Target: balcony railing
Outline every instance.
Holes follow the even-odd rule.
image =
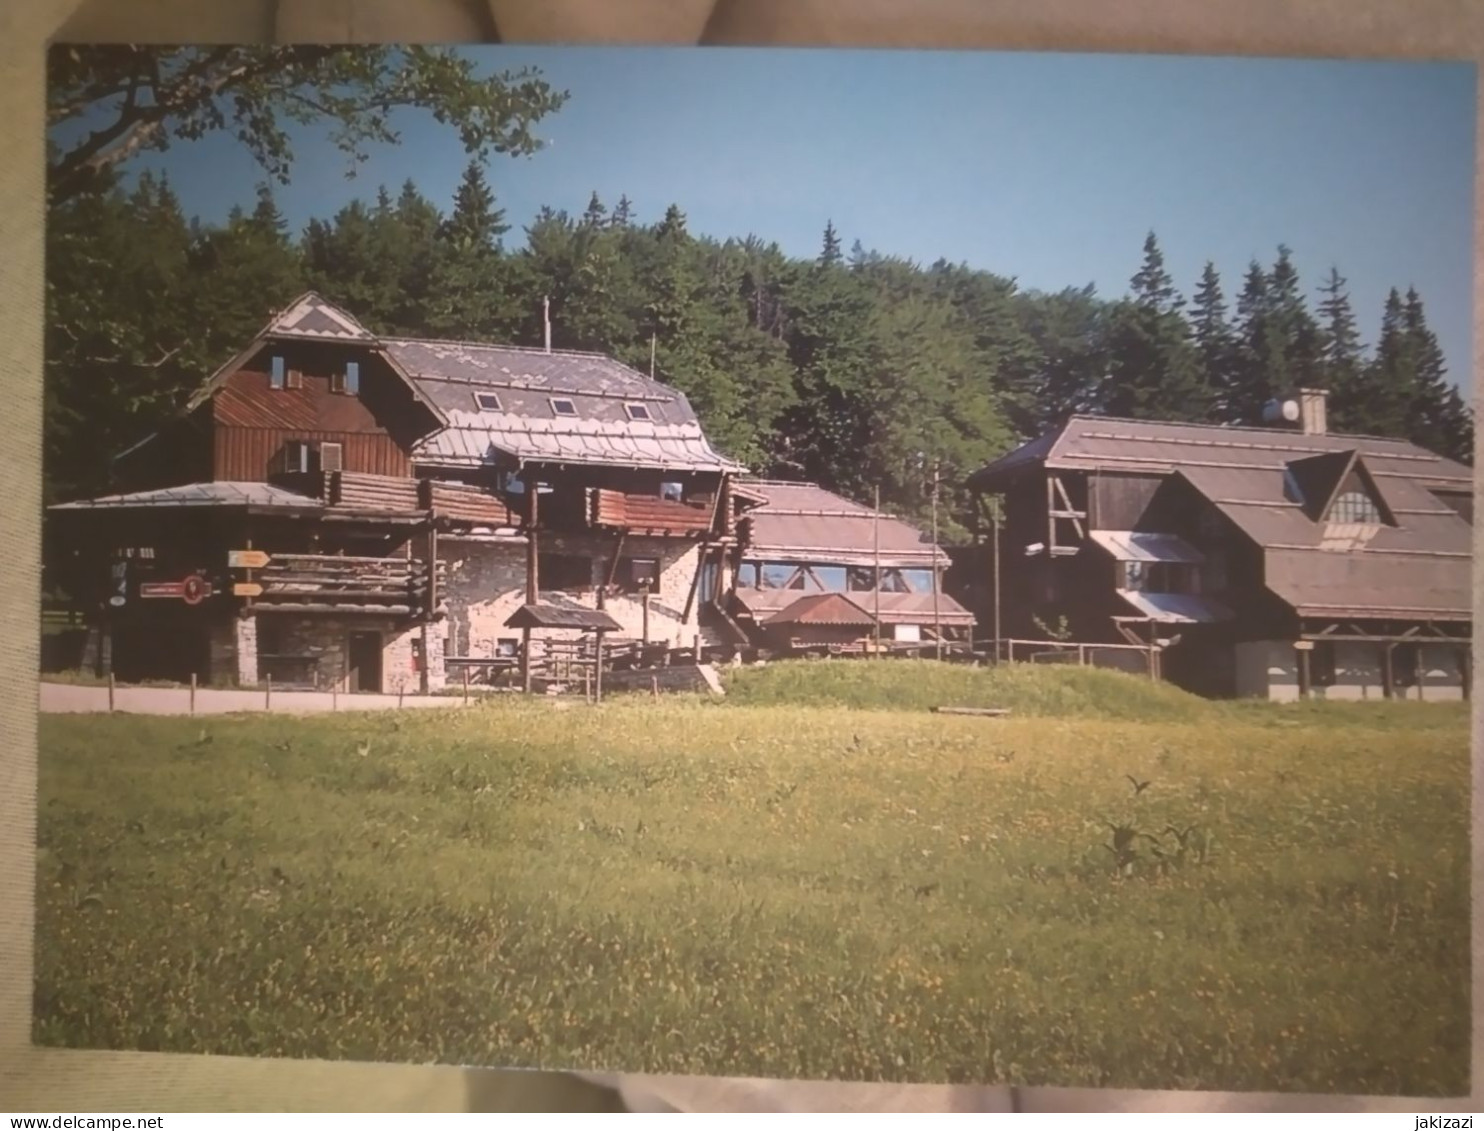
[[[596,526],[624,529],[632,533],[668,536],[693,536],[707,533],[712,527],[713,500],[707,498],[691,502],[681,502],[645,495],[634,495],[606,489],[598,489],[593,492],[591,523]]]
[[[255,573],[254,580],[263,590],[254,600],[259,611],[290,611],[307,613],[368,614],[397,617],[424,616],[436,611],[436,592],[441,592],[445,565],[440,561],[432,565],[420,559],[303,554],[273,554],[268,565]]]

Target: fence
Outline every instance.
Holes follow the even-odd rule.
[[[1099,667],[1146,675],[1153,679],[1161,679],[1161,654],[1158,646],[1126,644],[1013,639],[983,642],[996,662],[1059,663]]]

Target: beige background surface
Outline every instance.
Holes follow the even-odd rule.
[[[1250,0],[1238,5],[1196,0],[1043,0],[1018,4],[992,0],[606,0],[39,0],[3,0],[0,16],[0,393],[8,410],[0,438],[0,514],[7,556],[0,592],[0,1111],[621,1110],[618,1093],[632,1110],[808,1110],[1009,1111],[1010,1094],[992,1089],[850,1085],[685,1078],[581,1078],[564,1074],[33,1049],[29,1043],[34,858],[37,548],[39,528],[44,92],[44,44],[51,39],[216,43],[265,39],[337,41],[520,41],[850,45],[1475,59],[1484,55],[1484,5],[1466,0]],[[1477,1097],[1444,1104],[1396,1099],[1029,1089],[1014,1097],[1021,1110],[1443,1111],[1484,1109]],[[1484,968],[1478,933],[1481,838],[1475,837],[1475,971]],[[1475,1000],[1474,1093],[1483,1092]],[[1478,827],[1479,720],[1475,717],[1475,823]]]

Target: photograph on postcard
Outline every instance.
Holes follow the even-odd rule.
[[[34,1042],[51,1047],[781,1078],[1453,1096],[1468,1090],[1474,68],[1461,64],[945,52],[503,47],[62,46],[49,53],[44,477]]]

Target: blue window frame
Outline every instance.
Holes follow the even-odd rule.
[[[285,359],[281,356],[273,356],[271,363],[270,387],[274,389],[281,389],[285,387],[286,373],[286,366]]]

